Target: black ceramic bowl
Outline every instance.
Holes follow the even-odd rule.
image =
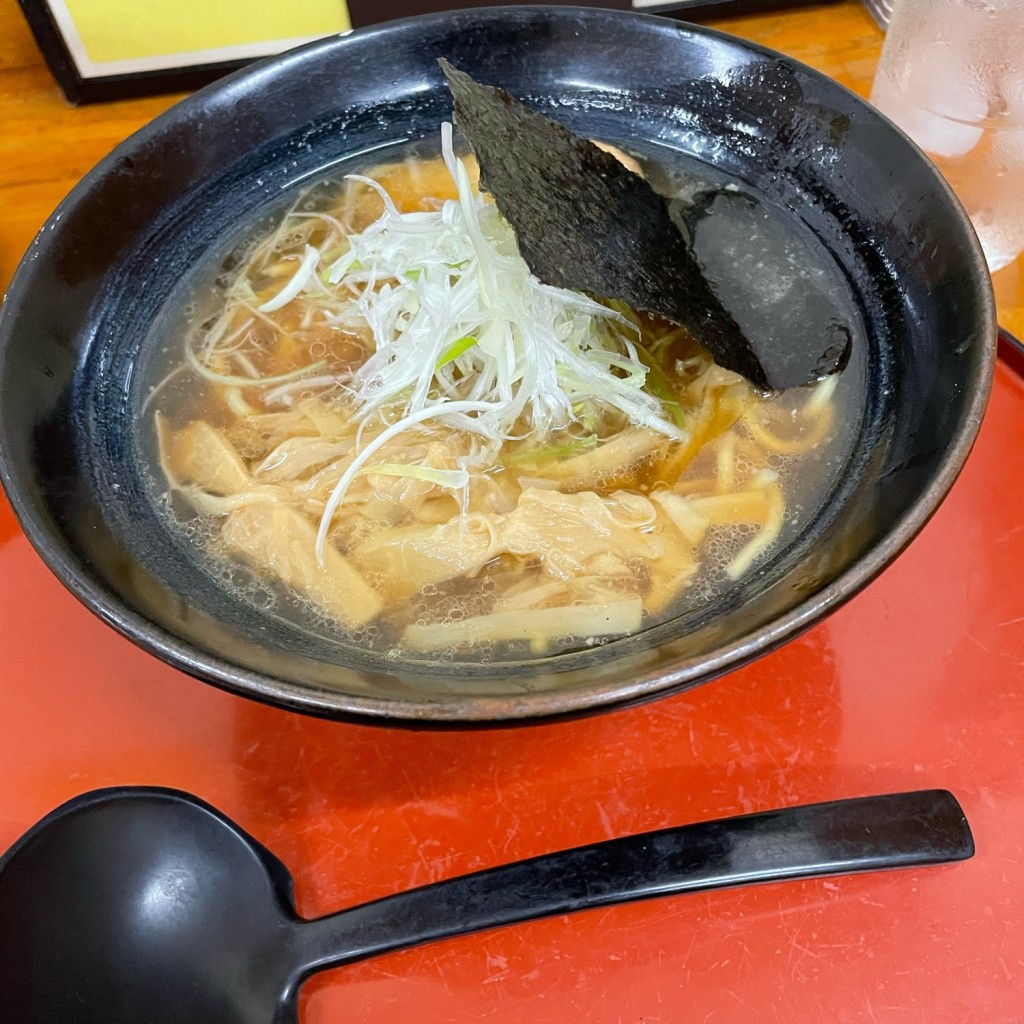
[[[952,484],[976,435],[990,386],[995,348],[993,303],[982,257],[966,217],[939,175],[914,146],[870,107],[833,82],[781,56],[716,32],[650,17],[590,9],[524,7],[458,12],[407,20],[306,46],[227,78],[179,104],[123,144],[82,181],[38,235],[11,285],[0,322],[0,473],[29,540],[64,584],[105,621],[160,658],[217,686],[286,707],[328,716],[403,723],[466,724],[543,719],[643,701],[707,680],[778,645],[832,610],[877,574],[920,529]],[[506,667],[398,666],[255,610],[217,585],[191,549],[166,530],[142,478],[139,366],[148,326],[178,282],[197,261],[274,202],[281,190],[346,158],[401,140],[434,136],[451,107],[435,58],[443,55],[483,81],[500,84],[586,134],[650,153],[665,148],[696,156],[734,174],[803,221],[827,244],[852,285],[866,325],[868,388],[853,452],[828,502],[799,538],[723,599],[686,617],[595,650]]]

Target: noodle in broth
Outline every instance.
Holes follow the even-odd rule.
[[[249,253],[222,296],[216,316],[188,337],[185,359],[150,393],[160,464],[177,504],[202,520],[213,557],[239,561],[290,591],[349,636],[379,637],[382,646],[406,656],[500,658],[544,655],[606,641],[664,621],[686,602],[755,571],[778,543],[797,501],[813,504],[843,454],[836,377],[780,395],[762,396],[741,377],[719,367],[684,329],[613,303],[602,304],[527,281],[503,306],[490,292],[516,289],[510,269],[519,258],[494,208],[477,194],[473,158],[454,165],[450,159],[410,156],[345,180],[327,204],[299,201]],[[546,332],[530,339],[512,302],[555,311]],[[470,264],[491,320],[465,309]],[[404,248],[421,253],[403,272],[393,269]],[[479,248],[485,244],[502,272],[489,276]],[[807,474],[818,480],[811,488],[790,486]],[[567,347],[550,354],[549,334]]]

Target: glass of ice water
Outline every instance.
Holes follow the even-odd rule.
[[[900,126],[934,160],[964,204],[982,244],[991,272],[1012,263],[1024,250],[1024,0],[896,0],[871,95],[871,102]]]

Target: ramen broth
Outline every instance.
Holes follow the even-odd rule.
[[[286,210],[186,285],[190,297],[158,326],[166,362],[152,368],[143,412],[156,437],[156,480],[175,531],[209,556],[211,572],[258,608],[391,657],[501,661],[543,656],[603,643],[711,603],[789,544],[825,501],[850,451],[863,397],[862,345],[855,336],[851,366],[819,383],[768,396],[717,365],[683,329],[609,302],[605,318],[586,305],[563,314],[557,331],[600,330],[599,342],[581,341],[579,377],[595,365],[632,402],[640,380],[646,405],[622,408],[559,377],[567,408],[545,409],[544,381],[530,382],[531,349],[483,401],[480,380],[505,356],[485,322],[443,343],[420,339],[432,362],[425,373],[402,364],[404,336],[420,329],[424,305],[456,303],[465,262],[453,254],[377,279],[353,253],[392,202],[394,215],[456,213],[457,187],[443,159],[410,152],[360,172],[368,177],[324,183],[295,196]],[[758,204],[759,262],[735,260],[747,294],[813,286],[835,302],[839,321],[860,324],[847,284],[824,248],[792,218]],[[674,160],[643,169],[684,204],[704,189],[743,189],[696,163]],[[518,383],[527,400],[496,427],[496,393]],[[408,291],[448,260],[438,293]],[[501,234],[493,243],[500,259],[517,258]],[[477,175],[471,155],[463,160],[474,189]],[[497,214],[484,202],[482,224]],[[404,224],[415,244],[416,219]]]

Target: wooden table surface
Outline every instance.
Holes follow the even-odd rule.
[[[14,0],[0,0],[0,210],[0,287],[5,287],[34,234],[74,183],[118,143],[181,97],[172,95],[79,107],[68,105],[48,71]],[[779,13],[715,21],[715,26],[782,51],[829,75],[863,96],[868,94],[883,35],[864,8],[854,0]],[[1024,336],[1024,264],[1024,257],[994,276],[1001,325],[1019,337]]]

